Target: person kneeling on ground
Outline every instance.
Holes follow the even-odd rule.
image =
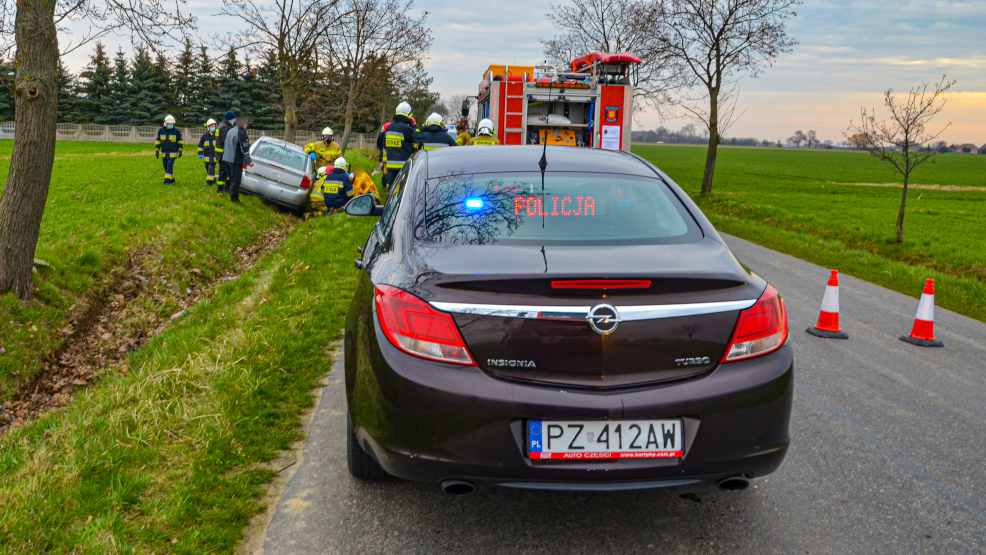
[[[316,179],[310,188],[308,209],[305,214],[305,220],[324,215],[327,210],[324,201],[324,196],[322,188],[328,169],[325,165],[317,169],[316,174]]]
[[[321,211],[314,210],[306,214],[306,220],[316,216],[327,216],[332,214],[336,211],[342,209],[353,196],[353,186],[350,176],[347,172],[349,165],[345,158],[340,157],[335,160],[334,167],[325,173],[312,187],[310,195],[310,202],[313,206],[319,203],[325,208]]]

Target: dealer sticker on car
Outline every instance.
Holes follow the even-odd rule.
[[[683,457],[683,430],[681,420],[668,420],[614,421],[528,421],[530,459],[563,459],[567,460],[588,459],[671,458]]]

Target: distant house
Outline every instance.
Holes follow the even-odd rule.
[[[979,154],[986,154],[986,144],[985,144],[978,150]]]
[[[966,154],[975,153],[981,153],[982,149],[976,145],[969,143],[965,143],[967,144],[955,145],[953,144],[948,147],[948,152],[953,153],[962,153]],[[983,147],[986,148],[986,145]]]

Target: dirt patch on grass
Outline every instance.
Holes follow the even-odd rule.
[[[932,190],[945,191],[978,192],[986,192],[986,187],[966,186],[944,185],[909,184],[908,189]],[[895,183],[853,183],[828,181],[828,183],[835,185],[855,186],[895,188],[902,189],[904,185]]]
[[[89,385],[109,369],[119,365],[119,371],[125,373],[130,370],[123,362],[129,352],[140,347],[147,339],[160,333],[172,319],[180,318],[186,309],[211,295],[217,285],[237,277],[252,266],[259,256],[274,249],[287,237],[288,227],[266,230],[253,245],[237,248],[238,262],[236,270],[210,281],[191,279],[185,295],[179,297],[179,311],[169,317],[155,312],[154,308],[162,298],[157,286],[167,284],[169,278],[145,272],[146,262],[159,254],[151,251],[130,254],[125,262],[103,281],[103,286],[70,309],[69,325],[59,331],[66,340],[44,363],[42,370],[22,386],[12,400],[0,406],[0,434],[46,411],[67,404],[78,390]],[[202,272],[192,267],[191,274],[201,276]]]

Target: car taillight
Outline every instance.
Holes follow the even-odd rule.
[[[386,285],[377,285],[375,291],[375,303],[381,327],[387,337],[393,345],[412,355],[428,359],[464,365],[475,365],[451,315],[436,310],[424,301],[402,289]]]
[[[310,180],[309,176],[305,175],[302,180],[301,183],[300,187],[304,189],[309,189],[311,181]]]
[[[741,312],[737,321],[731,341],[720,362],[723,363],[746,359],[767,354],[780,348],[788,338],[788,321],[786,305],[774,287],[768,284],[765,290],[754,306]]]

